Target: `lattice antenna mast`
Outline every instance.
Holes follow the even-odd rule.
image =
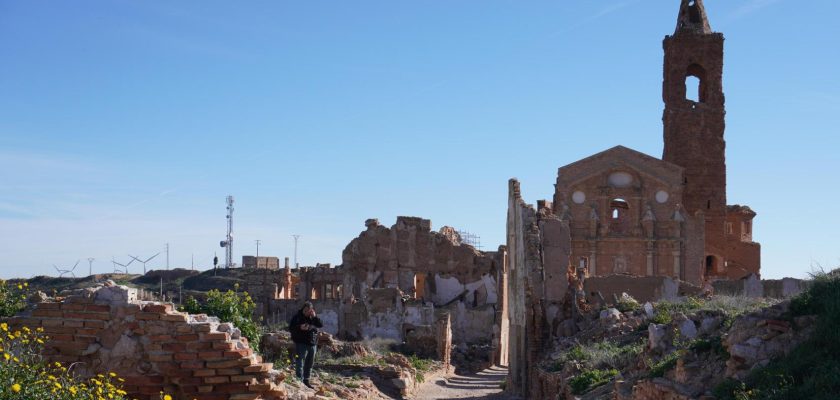
[[[301,235],[294,234],[296,235],[292,235],[294,239],[294,262],[295,268],[299,268],[297,252],[298,252],[298,241]]]
[[[233,222],[234,200],[233,196],[229,195],[226,199],[227,203],[227,233],[226,240],[220,242],[220,247],[225,248],[225,268],[231,268],[233,265],[233,254],[232,250],[233,234]]]
[[[86,259],[89,263],[89,276],[92,276],[92,262],[96,259],[92,257],[90,257]]]

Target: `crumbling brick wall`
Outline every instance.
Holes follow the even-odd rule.
[[[351,338],[387,337],[401,340],[403,324],[430,325],[435,323],[435,313],[449,312],[453,314],[452,325],[453,340],[457,343],[498,343],[503,305],[503,252],[484,252],[460,241],[458,234],[451,227],[444,227],[438,232],[431,230],[431,221],[421,218],[400,216],[391,228],[380,225],[374,218],[366,221],[366,230],[350,242],[343,252],[341,269],[345,270],[342,294],[341,336]]]
[[[9,324],[15,329],[41,327],[49,337],[45,345],[44,354],[51,363],[55,361],[74,365],[74,372],[83,376],[92,376],[99,373],[115,372],[125,380],[125,389],[133,399],[158,399],[161,391],[174,395],[178,399],[231,400],[288,398],[290,388],[282,383],[282,376],[252,351],[247,340],[230,323],[220,323],[216,318],[203,315],[191,315],[175,311],[172,304],[136,301],[136,290],[120,286],[106,286],[81,290],[61,300],[37,303],[34,309],[10,319]]]

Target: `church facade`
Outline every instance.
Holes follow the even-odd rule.
[[[760,270],[760,245],[752,241],[752,222],[756,214],[748,206],[726,205],[725,102],[722,86],[724,36],[711,30],[702,1],[682,1],[675,33],[664,38],[664,74],[662,95],[665,106],[663,115],[664,149],[661,159],[619,146],[559,168],[553,202],[540,202],[540,206],[569,224],[571,247],[570,262],[587,270],[591,276],[625,273],[636,275],[666,275],[697,284],[716,279],[737,279]]]

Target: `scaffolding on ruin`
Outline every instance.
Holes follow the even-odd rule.
[[[482,250],[481,240],[479,235],[463,230],[456,230],[460,238],[461,243],[469,245],[479,250]]]

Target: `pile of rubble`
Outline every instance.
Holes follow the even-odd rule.
[[[650,303],[631,305],[631,309],[623,312],[615,308],[608,308],[558,323],[554,328],[557,334],[552,351],[548,351],[536,373],[536,386],[532,392],[547,398],[561,392],[560,398],[640,400],[682,399],[713,399],[712,390],[728,379],[743,380],[751,370],[767,365],[771,360],[785,355],[808,338],[813,330],[816,316],[789,317],[789,302],[765,303],[756,302],[747,312],[712,306],[715,301],[729,301],[711,298],[698,300],[684,298],[674,302]]]
[[[354,342],[342,341],[322,331],[318,338],[318,351],[312,380],[319,388],[319,393],[333,393],[343,399],[387,399],[408,397],[418,388],[418,377],[422,375],[406,356],[393,352],[380,353],[372,349],[363,342]],[[283,372],[293,375],[293,364],[294,345],[288,331],[280,331],[263,335],[260,342],[262,354],[269,360],[279,361],[274,365],[284,365]]]

